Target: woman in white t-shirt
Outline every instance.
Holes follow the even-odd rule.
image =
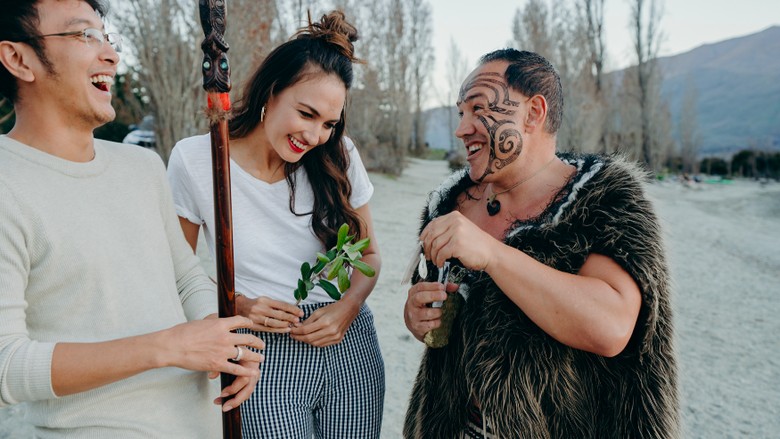
[[[352,81],[353,45],[358,33],[341,12],[331,12],[270,53],[250,80],[229,124],[235,272],[237,312],[254,320],[256,334],[267,342],[259,385],[249,400],[241,406],[244,438],[266,437],[305,438],[379,437],[385,385],[383,363],[370,310],[364,303],[376,283],[377,276],[369,278],[357,271],[352,272],[351,286],[340,300],[335,301],[317,286],[298,307],[293,296],[304,260],[316,264],[316,252],[324,252],[335,244],[339,226],[346,222],[360,238],[371,237],[371,244],[364,252],[363,261],[379,271],[380,261],[368,205],[373,189],[354,143],[344,136],[346,96]],[[186,237],[195,250],[201,225],[213,255],[215,236],[209,135],[182,139],[173,150],[168,167],[177,210]]]

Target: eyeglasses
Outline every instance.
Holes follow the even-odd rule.
[[[122,38],[120,34],[116,33],[104,33],[103,31],[93,28],[87,28],[83,30],[34,36],[21,41],[29,41],[34,39],[52,37],[77,37],[90,46],[100,48],[107,41],[117,53],[121,52],[122,48]]]

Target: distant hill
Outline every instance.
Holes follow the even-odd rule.
[[[780,150],[780,26],[773,26],[761,32],[716,43],[704,45],[685,53],[659,59],[663,75],[662,94],[669,102],[673,120],[675,125],[679,119],[682,98],[691,78],[698,91],[698,126],[703,139],[702,153],[706,155],[728,155],[738,150],[755,145],[774,150]]]

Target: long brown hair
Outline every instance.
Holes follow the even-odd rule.
[[[319,22],[310,24],[299,30],[291,40],[280,45],[268,55],[250,79],[241,99],[236,104],[233,117],[228,124],[231,138],[241,138],[246,136],[259,124],[261,111],[271,97],[278,94],[313,74],[335,75],[341,79],[348,91],[351,87],[353,79],[352,62],[360,62],[354,56],[353,42],[358,39],[356,28],[348,22],[341,11],[333,11],[321,17]],[[309,151],[297,163],[285,163],[285,176],[290,188],[289,210],[297,216],[312,215],[312,230],[327,249],[335,244],[339,227],[344,223],[348,224],[352,232],[361,236],[366,233],[365,226],[349,201],[352,189],[347,173],[350,162],[343,140],[346,121],[346,112],[344,108],[329,140],[325,143]],[[295,172],[300,166],[304,167],[314,192],[313,212],[295,213]]]

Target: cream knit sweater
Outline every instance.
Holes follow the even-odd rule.
[[[53,348],[56,342],[97,342],[152,332],[216,312],[215,290],[200,268],[197,259],[184,239],[171,200],[163,166],[157,155],[138,147],[95,140],[96,157],[89,163],[73,163],[29,147],[0,135],[0,406],[27,402],[27,419],[35,426],[39,438],[208,438],[219,437],[219,408],[210,403],[219,390],[204,374],[173,368],[156,369],[91,391],[59,398],[53,393],[50,373]]]

